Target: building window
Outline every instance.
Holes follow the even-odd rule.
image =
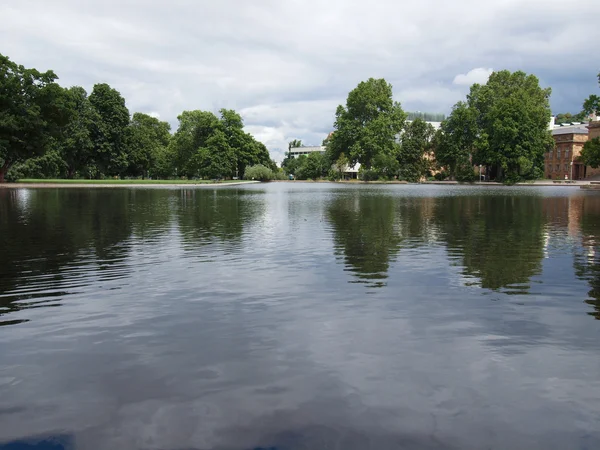
[[[569,156],[569,152],[570,154],[568,147],[565,151],[565,158],[567,158],[568,160]]]
[[[568,164],[564,164],[564,170],[567,171],[568,171]]]
[[[561,151],[560,147],[557,151],[557,158],[560,159],[561,157]]]
[[[559,164],[556,164],[555,169],[556,172],[559,172],[560,171],[560,167]]]

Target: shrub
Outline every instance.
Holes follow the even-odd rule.
[[[368,169],[361,167],[358,174],[360,180],[365,181],[375,181],[379,179],[380,175],[378,171],[374,169]]]
[[[244,178],[247,179],[257,180],[264,181],[268,181],[273,179],[273,171],[262,164],[252,166],[245,168]]]

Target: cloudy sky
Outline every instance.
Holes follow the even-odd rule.
[[[55,70],[63,85],[81,85],[90,91],[95,82],[107,82],[123,94],[130,110],[156,114],[176,127],[179,112],[190,109],[217,110],[222,107],[237,109],[244,118],[247,130],[268,146],[275,160],[281,160],[287,141],[298,137],[306,144],[320,144],[332,127],[335,109],[357,83],[370,77],[383,77],[393,84],[395,97],[407,111],[448,112],[454,103],[463,98],[472,82],[484,82],[492,69],[524,70],[538,75],[543,86],[553,87],[552,112],[578,112],[585,97],[598,90],[596,75],[600,69],[597,57],[593,57],[590,42],[600,42],[600,27],[589,3],[576,4],[563,0],[429,0],[413,1],[381,0],[277,0],[3,0],[0,4],[0,52],[24,66]]]

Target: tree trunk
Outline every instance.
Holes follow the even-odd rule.
[[[4,165],[1,167],[0,168],[0,183],[4,183],[5,181],[5,176],[10,166],[10,165],[9,161],[5,161]]]
[[[74,169],[72,168],[68,168],[68,172],[67,177],[69,179],[73,179],[74,175]]]

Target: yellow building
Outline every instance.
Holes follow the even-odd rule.
[[[545,154],[544,170],[545,174],[545,178],[559,180],[569,179],[578,180],[582,179],[586,177],[586,167],[577,160],[582,151],[583,146],[588,139],[588,129],[586,124],[576,124],[578,125],[561,126],[552,130],[552,135],[555,142],[554,148]]]

